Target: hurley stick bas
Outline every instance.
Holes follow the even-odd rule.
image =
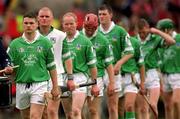
[[[53,97],[51,93],[47,92],[44,94],[46,100],[48,97],[48,99],[59,100],[61,98],[68,98],[69,96],[68,95],[60,95],[56,97]],[[87,83],[80,84],[76,84],[75,87],[76,88],[84,87],[93,85],[97,84],[97,83],[96,79],[95,81]],[[61,89],[62,94],[65,92],[66,92],[70,91],[67,86],[60,86],[60,91]],[[46,101],[47,103],[47,100]]]
[[[154,115],[155,119],[158,119],[158,115],[155,110],[152,106],[147,97],[145,94],[140,93],[147,103],[152,111]],[[140,89],[140,86],[136,80],[135,75],[136,74],[132,73],[131,74],[132,83],[139,89]]]

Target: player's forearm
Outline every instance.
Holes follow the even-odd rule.
[[[51,78],[53,87],[57,87],[58,86],[57,77],[57,73],[56,69],[51,70],[49,71]]]
[[[68,74],[72,74],[73,72],[73,68],[72,59],[69,59],[65,61],[65,65],[67,73]]]
[[[114,74],[113,65],[111,63],[106,69],[108,74],[110,83],[114,83]]]
[[[157,29],[153,28],[150,29],[152,30],[153,29],[153,32],[158,35],[159,35],[164,39],[166,44],[169,45],[175,44],[175,40],[168,34],[161,31]]]
[[[119,66],[120,65],[121,66],[125,63],[131,58],[133,57],[133,54],[129,54],[125,55],[117,62]]]
[[[145,66],[143,64],[140,68],[140,75],[141,83],[144,83],[145,81]]]
[[[97,79],[97,68],[96,67],[93,67],[90,69],[91,79],[95,80],[93,79]]]

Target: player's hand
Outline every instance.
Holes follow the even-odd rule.
[[[60,95],[60,91],[58,86],[54,87],[53,87],[51,91],[53,101],[54,100],[56,100],[59,96]]]
[[[119,74],[119,71],[121,67],[121,65],[115,64],[114,67],[114,73],[115,75]]]
[[[100,90],[97,85],[93,85],[91,89],[91,94],[96,97],[99,95]]]
[[[109,83],[107,89],[107,95],[110,96],[114,93],[115,85],[114,83]]]
[[[75,84],[73,80],[68,80],[67,82],[67,86],[70,91],[73,91],[75,88]]]
[[[7,66],[6,68],[5,66],[5,72],[4,70],[5,74],[9,74],[13,73],[13,68],[11,66]]]

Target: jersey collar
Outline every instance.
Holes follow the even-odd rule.
[[[177,32],[173,31],[172,36],[174,40],[177,34]]]
[[[145,39],[146,40],[142,41],[139,34],[138,33],[137,37],[141,43],[142,44],[144,44],[151,39],[151,35],[153,34],[149,33]]]
[[[36,34],[34,40],[31,42],[29,42],[25,36],[24,32],[22,36],[22,37],[26,43],[31,44],[33,44],[40,36],[40,32],[39,34],[38,30],[36,30]]]
[[[104,30],[101,24],[100,25],[100,30],[105,34],[109,33],[114,27],[115,25],[116,24],[112,21],[111,20],[111,24],[108,30],[106,31]]]
[[[67,38],[67,42],[73,42],[79,35],[80,34],[78,30],[76,30],[76,32],[73,38],[71,39],[69,39]],[[67,36],[67,34],[65,35]]]

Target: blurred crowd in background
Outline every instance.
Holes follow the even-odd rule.
[[[90,12],[97,13],[97,9],[101,4],[106,3],[111,5],[113,9],[114,14],[114,18],[113,18],[116,23],[123,26],[128,32],[129,30],[129,34],[133,36],[135,33],[135,23],[136,25],[139,18],[144,18],[153,26],[155,25],[158,20],[165,18],[171,18],[175,23],[177,32],[180,32],[180,0],[0,0],[0,36],[3,41],[4,46],[7,47],[7,46],[11,40],[21,35],[22,31],[22,17],[24,13],[30,10],[37,10],[41,7],[43,6],[47,6],[53,10],[55,17],[55,19],[53,25],[56,28],[61,29],[61,19],[64,13],[68,12],[69,11],[73,11],[78,17],[78,29],[81,29],[83,22],[85,14]]]

